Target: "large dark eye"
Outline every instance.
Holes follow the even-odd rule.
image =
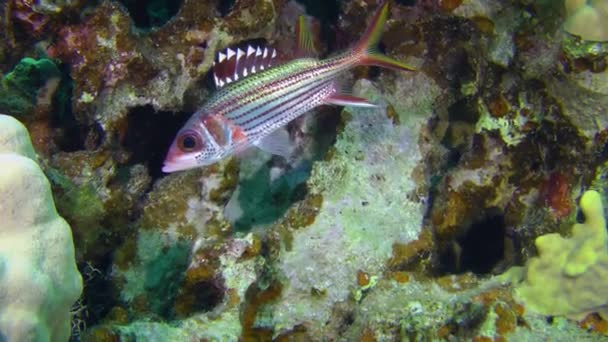
[[[199,149],[201,145],[201,142],[199,138],[196,134],[192,132],[188,132],[181,135],[179,140],[178,145],[181,150],[185,152],[190,152]]]

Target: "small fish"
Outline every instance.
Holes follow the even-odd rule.
[[[381,35],[388,13],[388,3],[384,3],[376,13],[360,41],[352,49],[337,56],[323,60],[308,57],[295,59],[286,63],[279,63],[276,50],[270,47],[249,45],[244,48],[228,48],[218,53],[212,70],[217,90],[203,107],[195,113],[179,131],[167,154],[162,171],[168,173],[212,164],[233,154],[238,153],[253,145],[277,155],[288,156],[290,152],[289,136],[285,128],[286,124],[317,106],[329,104],[348,106],[371,107],[376,106],[364,99],[340,93],[340,86],[336,80],[339,75],[356,66],[371,65],[409,71],[414,69],[377,52],[376,47]],[[312,36],[301,16],[297,28],[298,44],[301,56],[314,50]]]

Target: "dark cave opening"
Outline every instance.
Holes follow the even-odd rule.
[[[398,4],[405,6],[407,6],[411,7],[416,5],[416,0],[396,0],[395,2]]]
[[[83,277],[83,292],[80,301],[74,304],[72,310],[74,313],[72,329],[72,335],[69,341],[80,341],[81,336],[77,334],[79,327],[76,325],[80,322],[86,327],[90,327],[100,323],[118,303],[116,299],[116,289],[111,282],[111,278],[106,275],[111,272],[112,262],[112,257],[108,254],[99,260],[94,264],[87,262],[79,262],[78,268]]]
[[[137,28],[144,29],[149,29],[162,26],[178,13],[182,3],[182,0],[177,0],[173,1],[167,0],[119,0],[127,9]]]
[[[484,217],[470,225],[461,236],[447,244],[447,247],[441,252],[439,257],[442,270],[447,273],[462,273],[470,271],[476,274],[490,274],[494,269],[505,257],[505,240],[507,232],[504,216],[498,209],[489,209]]]
[[[325,23],[336,23],[338,19],[340,11],[340,6],[339,1],[315,0],[297,0],[297,2],[305,6],[306,12],[310,15],[315,17],[319,19]]]
[[[76,117],[72,105],[73,91],[74,83],[70,75],[70,67],[66,63],[57,65],[60,72],[60,80],[56,90],[52,98],[52,104],[49,116],[50,129],[53,131],[51,144],[56,146],[57,149],[63,152],[72,152],[84,150],[95,150],[102,144],[105,138],[105,132],[99,123]]]
[[[220,304],[221,304],[224,298],[224,293],[225,289],[215,280],[209,281],[202,281],[195,284],[186,290],[185,296],[191,300],[192,306],[190,309],[193,312],[207,312],[212,310]]]
[[[126,135],[121,143],[124,149],[130,153],[129,165],[132,165],[141,163],[146,165],[152,178],[156,179],[163,175],[161,168],[166,154],[177,132],[190,117],[192,113],[183,112],[155,111],[151,105],[132,107],[128,114]]]
[[[221,17],[224,17],[229,14],[232,8],[236,2],[236,0],[220,0],[217,6],[218,13],[219,12]]]
[[[327,43],[330,47],[336,45],[335,38],[335,26],[337,25],[340,13],[340,2],[335,0],[297,0],[298,3],[304,5],[307,14],[320,20],[321,26],[321,36],[325,38],[332,38],[330,39],[326,39],[325,43]]]

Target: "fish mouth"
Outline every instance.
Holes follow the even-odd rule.
[[[161,169],[163,173],[170,173],[180,171],[182,171],[194,168],[198,165],[190,163],[189,163],[182,161],[173,161],[165,160]]]
[[[181,170],[177,164],[165,161],[162,168],[161,167],[162,172],[166,173],[170,173],[174,172],[179,171]]]

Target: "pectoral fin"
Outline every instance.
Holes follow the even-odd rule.
[[[334,94],[327,98],[325,101],[326,104],[330,104],[344,106],[348,106],[368,108],[374,108],[378,107],[378,106],[362,98],[350,95],[340,94]]]
[[[259,148],[274,155],[278,155],[287,158],[291,155],[293,148],[292,144],[290,140],[289,134],[285,128],[282,128],[275,131],[269,135],[263,138],[254,144]]]

